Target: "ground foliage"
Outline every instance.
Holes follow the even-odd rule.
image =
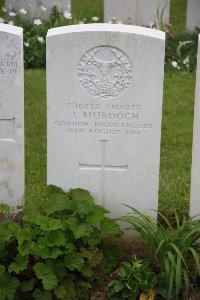
[[[1,205],[0,242],[0,300],[25,299],[61,299],[70,300],[77,299],[84,300],[89,299],[90,290],[92,281],[105,271],[100,272],[103,259],[103,252],[100,246],[103,238],[117,236],[121,233],[119,225],[113,220],[105,216],[109,212],[102,207],[95,204],[93,199],[87,191],[80,189],[74,189],[65,194],[60,188],[49,186],[47,190],[47,197],[39,202],[27,202],[21,213],[16,216],[11,215],[9,209],[6,205]]]

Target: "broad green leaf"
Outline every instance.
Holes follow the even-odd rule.
[[[97,228],[93,228],[94,231],[87,237],[85,237],[83,238],[84,242],[92,246],[94,245],[98,245],[101,241],[101,236],[99,230]]]
[[[84,190],[79,188],[77,189],[72,189],[69,191],[69,195],[72,200],[73,200],[73,212],[76,216],[76,214],[80,215],[83,214],[87,214],[93,210],[95,205],[93,197],[90,194],[87,190]]]
[[[45,216],[41,215],[40,215],[35,218],[35,224],[39,225],[41,229],[42,230],[48,232],[54,231],[55,230],[62,229],[64,225],[63,224],[61,220]]]
[[[117,236],[121,234],[121,230],[119,225],[117,224],[115,220],[107,218],[106,218],[101,222],[100,226],[101,230],[101,234],[104,235],[113,236]]]
[[[92,258],[90,259],[89,257],[89,261],[91,265],[92,268],[93,266],[93,268],[100,264],[103,259],[103,254],[100,252],[95,252]]]
[[[28,263],[29,261],[27,256],[23,256],[19,254],[16,257],[16,261],[10,264],[9,269],[8,267],[9,273],[14,272],[17,274],[18,274],[22,271],[26,270],[28,265]]]
[[[56,212],[67,210],[71,209],[72,203],[72,202],[67,194],[55,194],[50,196],[50,199],[46,200],[45,214],[50,215]]]
[[[104,215],[110,211],[108,211],[102,207],[100,206],[99,206],[96,205],[92,211],[88,213],[87,217],[86,218],[86,222],[90,224],[97,224],[101,222],[104,219]]]
[[[54,289],[54,293],[58,299],[64,299],[67,294],[67,291],[64,286],[59,286]]]
[[[73,233],[76,239],[89,236],[93,231],[93,227],[91,225],[82,223],[78,223],[77,219],[73,217],[70,218],[66,221],[68,222],[66,222]]]
[[[16,277],[12,277],[7,273],[0,275],[0,300],[14,300],[15,298],[15,294],[17,289],[20,285],[20,283],[19,281]]]
[[[35,242],[31,241],[23,241],[21,244],[20,242],[17,248],[19,252],[19,254],[23,255],[21,256],[26,256],[30,254],[33,254],[35,252],[35,248],[36,246]]]
[[[53,269],[53,271],[56,276],[58,280],[58,282],[61,282],[62,281],[65,276],[66,278],[67,270],[65,266],[63,260],[63,256],[62,259],[58,258],[56,259],[48,260],[47,265],[52,271]]]
[[[74,252],[70,252],[65,255],[65,265],[68,269],[72,271],[76,270],[80,271],[80,270],[84,264],[84,259],[83,259],[81,254],[79,253]]]
[[[52,290],[57,284],[57,278],[53,272],[53,271],[47,264],[41,263],[37,263],[33,268],[37,277],[42,280],[42,283],[45,290]]]
[[[47,196],[49,197],[55,194],[66,194],[63,189],[57,186],[53,185],[48,185],[47,188]]]
[[[81,274],[85,277],[88,277],[89,278],[93,276],[93,271],[91,267],[92,266],[86,265],[88,266],[84,266],[81,270]]]
[[[53,299],[52,295],[50,291],[45,291],[37,289],[36,289],[33,294],[33,295],[35,299],[36,300],[53,300]]]
[[[32,291],[35,285],[35,283],[38,281],[34,278],[32,278],[32,279],[24,281],[21,282],[20,288],[23,292],[27,292]]]
[[[46,238],[47,236],[47,244],[49,247],[58,246],[64,246],[65,244],[65,237],[63,233],[61,231],[57,230],[58,231],[55,231],[47,233]]]
[[[16,235],[17,231],[18,231],[19,227],[14,221],[3,221],[0,225],[0,240],[2,244],[2,242],[6,242],[10,241],[11,238]]]
[[[60,255],[63,254],[63,251],[55,246],[50,248],[50,247],[47,246],[47,237],[44,237],[39,239],[37,244],[36,251],[37,255],[43,258],[44,259],[51,258],[55,259],[56,258]]]

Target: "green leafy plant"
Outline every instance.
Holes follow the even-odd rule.
[[[95,204],[94,200],[88,191],[80,189],[73,189],[66,193],[61,189],[50,185],[47,190],[47,195],[44,200],[27,202],[21,214],[21,219],[17,224],[15,219],[7,219],[6,214],[4,220],[0,224],[0,262],[3,275],[0,274],[0,294],[6,296],[1,299],[20,299],[20,296],[25,294],[32,295],[36,300],[43,299],[81,299],[85,300],[89,298],[89,290],[91,286],[91,281],[95,276],[95,270],[100,268],[103,257],[103,253],[99,247],[104,237],[113,237],[119,235],[121,231],[119,225],[113,220],[106,217],[107,211],[102,207]],[[4,211],[9,214],[7,207],[2,205],[0,208]],[[5,284],[8,280],[9,284]]]
[[[196,276],[200,274],[200,265],[199,254],[200,246],[197,241],[200,237],[200,219],[184,218],[181,223],[177,213],[175,212],[176,227],[172,227],[169,221],[160,212],[158,214],[161,221],[159,223],[151,217],[145,215],[130,206],[130,208],[134,214],[120,218],[122,220],[130,224],[132,229],[137,230],[140,234],[145,247],[148,258],[158,274],[159,274],[157,291],[169,300],[174,296],[177,300],[181,290],[188,294],[190,288],[195,282]]]
[[[108,287],[110,292],[108,294],[110,297],[116,294],[120,295],[124,299],[130,300],[135,299],[142,293],[148,295],[150,290],[154,289],[157,283],[156,274],[151,270],[149,262],[143,260],[137,260],[136,257],[133,257],[131,262],[125,262],[121,268],[117,273],[117,279],[111,281]]]

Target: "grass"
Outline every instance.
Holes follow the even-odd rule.
[[[25,198],[33,200],[36,198],[40,198],[45,187],[46,183],[46,85],[46,72],[43,70],[27,70],[25,73],[25,138],[25,143],[26,155],[25,159],[26,167],[26,189]]]
[[[103,0],[72,0],[72,9],[73,15],[79,20],[83,20],[85,17],[87,22],[91,22],[93,16],[97,16],[99,17],[101,22],[103,22]]]
[[[194,93],[195,74],[176,72],[167,72],[165,76],[164,89],[163,118],[162,127],[161,162],[160,181],[159,204],[159,211],[170,214],[175,207],[180,213],[188,213],[190,182],[191,154],[192,142],[193,107]],[[26,198],[31,200],[42,197],[46,182],[46,107],[45,100],[46,96],[45,89],[45,70],[29,70],[25,72],[25,111],[26,160]]]
[[[160,187],[159,200],[159,208],[161,212],[170,214],[175,208],[181,213],[188,212],[189,203],[190,181],[191,160],[192,138],[193,117],[195,74],[188,73],[174,72],[174,73],[165,73],[164,96],[162,132],[161,155]]]
[[[187,0],[175,0],[171,0],[170,11],[170,24],[172,25],[173,31],[173,32],[177,33],[181,33],[185,31],[186,25],[186,14],[187,4]],[[189,1],[191,0],[188,0]]]

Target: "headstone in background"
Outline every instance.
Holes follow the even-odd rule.
[[[189,31],[194,31],[196,27],[200,28],[200,1],[198,0],[187,0],[187,12],[186,29]]]
[[[37,0],[5,0],[5,6],[8,11],[13,11],[17,13],[20,16],[28,19],[31,20],[36,16],[37,10]],[[22,9],[26,10],[22,13],[19,11]],[[26,11],[27,13],[24,12]]]
[[[112,212],[113,217],[123,215],[130,210],[120,204],[127,204],[133,206],[150,215],[156,215],[150,210],[158,208],[158,193],[161,125],[164,61],[165,36],[163,32],[134,26],[111,24],[92,24],[90,25],[79,25],[56,28],[49,30],[47,38],[47,140],[47,177],[48,184],[54,184],[66,190],[79,187],[89,190],[93,195],[99,204],[103,205]]]
[[[0,201],[8,204],[14,208],[18,205],[22,205],[22,201],[24,193],[24,92],[23,57],[23,29],[10,25],[0,24]]]
[[[192,162],[191,183],[190,205],[190,215],[193,216],[200,214],[200,87],[200,35],[199,38],[199,42],[197,60],[196,84],[195,101],[194,117],[193,136]]]
[[[7,9],[11,11],[13,10],[17,12],[21,17],[24,17],[30,20],[34,18],[37,18],[48,19],[54,6],[56,7],[58,11],[63,12],[67,11],[67,9],[70,13],[71,9],[71,0],[17,0],[19,1],[13,0],[5,0],[5,5]],[[27,12],[27,14],[26,14],[20,11],[23,7]]]
[[[104,0],[104,22],[109,23],[109,22],[118,23],[129,24],[133,24],[137,25],[138,23],[138,13],[139,5],[137,0]]]
[[[169,25],[170,5],[170,0],[104,0],[104,20],[106,23],[111,21],[115,21],[116,23],[120,23],[129,24],[150,26],[156,22],[157,14],[158,10],[160,17],[163,9],[163,17],[162,22]]]

